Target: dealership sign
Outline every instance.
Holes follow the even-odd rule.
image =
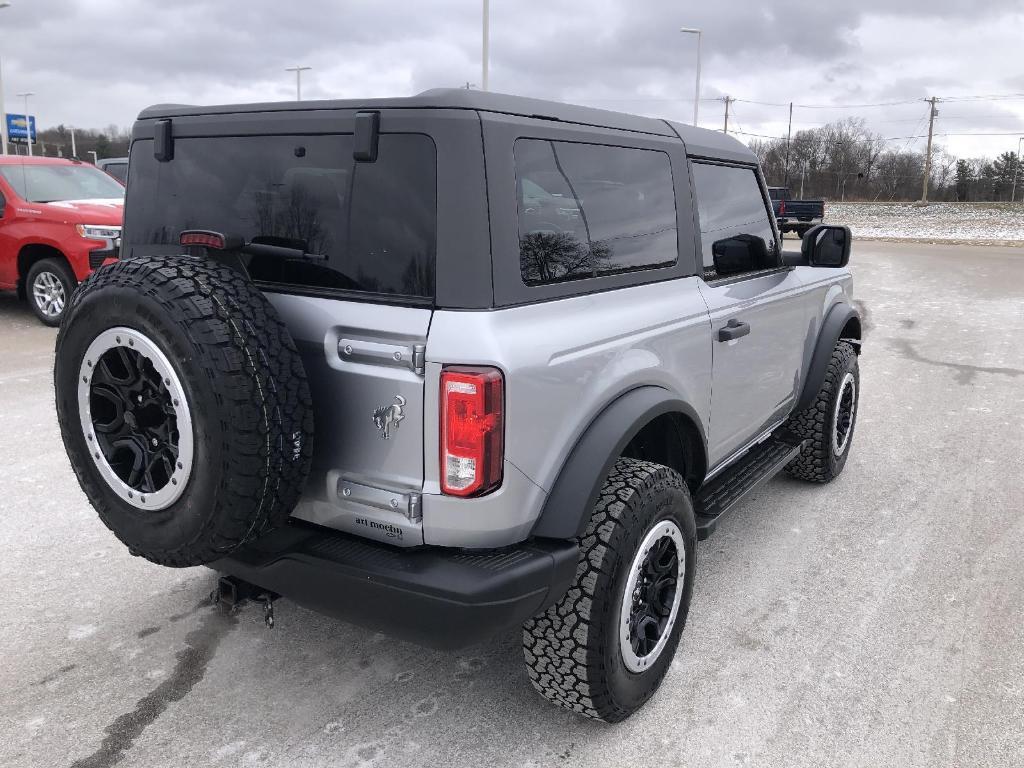
[[[31,115],[26,119],[25,115],[7,113],[6,116],[6,124],[8,139],[13,142],[24,143],[28,142],[29,133],[31,133],[31,143],[37,143],[35,118]]]

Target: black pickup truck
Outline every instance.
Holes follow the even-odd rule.
[[[769,193],[780,232],[794,231],[801,237],[814,225],[822,223],[824,218],[824,200],[820,199],[812,200],[793,200],[789,189],[785,187],[769,187]]]

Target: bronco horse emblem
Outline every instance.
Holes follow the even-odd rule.
[[[389,440],[392,427],[396,429],[400,426],[400,422],[405,418],[404,411],[404,407],[407,401],[402,395],[396,395],[394,404],[377,408],[374,413],[372,418],[377,429],[381,430],[382,434],[382,439]]]

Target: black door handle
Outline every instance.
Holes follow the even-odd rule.
[[[750,327],[748,323],[742,322],[735,319],[728,320],[727,325],[719,330],[718,337],[718,341],[729,341],[737,339],[750,334]]]

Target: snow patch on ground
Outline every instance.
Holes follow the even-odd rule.
[[[936,203],[925,206],[918,206],[912,203],[850,203],[826,202],[826,223],[848,225],[856,238],[879,239],[966,242],[982,241],[1024,245],[1024,203]]]

